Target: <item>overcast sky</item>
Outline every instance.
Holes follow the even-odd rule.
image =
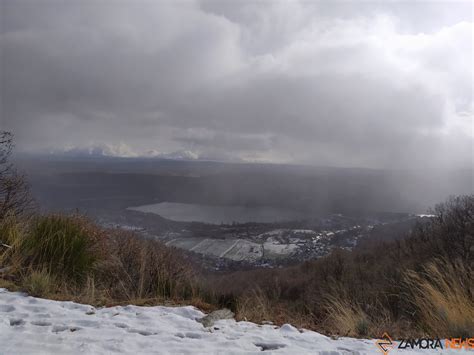
[[[1,112],[0,125],[16,134],[18,150],[34,152],[89,152],[126,156],[166,154],[191,158],[299,163],[320,165],[401,168],[420,166],[473,167],[473,11],[471,2],[383,1],[373,2],[297,1],[82,1],[0,0]]]

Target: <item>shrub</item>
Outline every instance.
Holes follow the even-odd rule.
[[[17,217],[26,215],[33,210],[33,202],[30,193],[29,186],[25,177],[15,169],[14,165],[11,162],[11,157],[13,146],[13,135],[9,132],[0,130],[0,223],[7,215],[13,215]]]
[[[28,262],[34,269],[46,269],[57,277],[75,282],[81,282],[92,268],[97,258],[94,248],[97,241],[96,231],[92,228],[84,218],[76,216],[72,216],[51,215],[36,218],[32,223],[27,237],[24,239],[22,247]]]

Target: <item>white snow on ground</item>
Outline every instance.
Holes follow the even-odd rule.
[[[277,241],[273,240],[273,238],[269,238],[269,240],[264,243],[263,246],[265,252],[265,256],[268,258],[285,256],[293,254],[298,248],[299,247],[295,244],[282,244]]]
[[[300,331],[289,325],[278,327],[267,325],[260,326],[249,322],[237,322],[233,320],[222,320],[217,322],[214,327],[206,328],[195,319],[202,317],[203,313],[193,307],[155,307],[121,306],[97,309],[89,305],[40,299],[0,289],[0,354],[112,354],[116,353],[135,354],[269,354],[380,354],[376,348],[373,340],[361,340],[346,338],[334,340],[313,331]],[[389,354],[409,354],[414,352],[394,349]],[[420,350],[419,355],[433,352]]]

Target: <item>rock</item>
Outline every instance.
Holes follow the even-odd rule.
[[[296,328],[289,324],[283,324],[280,329],[281,332],[286,332],[291,333],[298,332],[298,330]]]
[[[223,319],[233,319],[235,314],[231,311],[227,309],[222,309],[220,310],[214,311],[200,319],[196,320],[201,323],[202,323],[204,327],[209,327],[213,326],[216,321]]]

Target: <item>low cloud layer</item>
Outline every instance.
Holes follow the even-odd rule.
[[[6,0],[1,3],[0,37],[1,59],[1,127],[15,132],[19,149],[32,152],[95,152],[131,156],[150,155],[165,156],[174,152],[186,152],[186,156],[221,160],[285,162],[323,165],[404,168],[428,166],[467,167],[473,164],[473,91],[472,46],[473,41],[472,2],[374,2],[198,1],[83,1],[79,2]]]

